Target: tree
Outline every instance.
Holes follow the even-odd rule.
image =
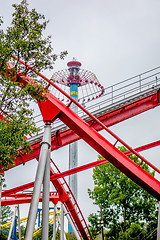
[[[116,237],[115,239],[123,239],[118,237],[120,232],[126,233],[132,224],[140,223],[150,223],[157,220],[157,200],[153,198],[150,194],[143,189],[110,163],[106,163],[106,164],[95,167],[93,171],[93,177],[95,186],[93,190],[94,191],[88,190],[90,198],[94,199],[94,204],[98,205],[102,209],[103,223],[105,228],[110,230]],[[91,224],[91,231],[100,217],[99,211],[96,215],[98,216],[94,221],[95,215],[90,215],[89,220]],[[142,163],[141,167],[143,168],[152,175],[155,173],[150,171],[148,165]],[[137,156],[133,155],[128,156],[136,163],[140,163]],[[127,150],[126,148],[122,147],[119,149],[123,152]],[[103,157],[99,156],[98,160]]]
[[[45,84],[42,79],[38,78],[35,73],[28,69],[27,64],[39,71],[43,71],[47,69],[52,70],[54,62],[59,55],[53,54],[53,49],[51,45],[51,36],[44,37],[44,31],[48,23],[44,15],[37,13],[35,9],[29,10],[27,0],[22,0],[21,4],[13,4],[14,12],[12,16],[11,26],[5,30],[0,29],[0,165],[1,169],[6,169],[12,164],[14,159],[19,153],[17,150],[21,149],[22,153],[27,153],[31,151],[31,148],[29,144],[26,140],[25,136],[32,135],[38,131],[34,122],[33,115],[33,110],[30,106],[31,101],[36,98],[38,100],[45,100],[45,96],[40,93],[45,92]],[[22,88],[20,87],[19,78],[19,74],[31,76],[38,83],[35,88],[32,82]],[[7,63],[11,63],[14,67],[8,71],[8,67]],[[60,55],[61,59],[68,53],[63,51]],[[25,63],[24,67],[19,61],[21,58]],[[1,16],[0,21],[0,25],[4,24]],[[14,54],[18,59],[11,58]]]
[[[8,223],[12,221],[13,212],[10,207],[11,206],[2,206],[1,209],[1,217],[0,221],[1,225]],[[9,231],[9,227],[8,225],[6,229],[6,227],[1,229],[0,235],[0,239],[7,239],[7,236]]]
[[[1,223],[2,225],[11,221],[12,221],[13,212],[10,207],[11,206],[2,206],[1,209]]]

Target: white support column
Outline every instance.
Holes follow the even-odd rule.
[[[60,226],[60,219],[59,214],[57,208],[54,210],[56,211],[57,221],[56,234]]]
[[[19,240],[21,240],[21,234],[20,221],[20,214],[19,205],[17,205],[17,209],[18,221],[18,230],[19,236]]]
[[[43,192],[42,209],[42,233],[41,231],[42,240],[48,240],[49,223],[49,202],[50,186],[50,148],[48,151],[48,160],[47,158],[45,169],[43,181]],[[51,140],[50,138],[50,143],[48,144],[51,144]]]
[[[70,217],[68,212],[66,210],[63,204],[63,209],[64,213],[68,220],[71,226],[75,236],[77,240],[81,240],[81,239],[72,221]]]
[[[54,210],[53,223],[53,240],[56,240],[56,210],[57,206],[55,204],[54,206]]]
[[[72,168],[78,167],[78,141],[77,141],[70,144],[69,145],[69,169],[74,169]],[[76,200],[77,200],[77,190],[78,186],[77,173],[70,175],[69,176],[69,186]],[[74,100],[78,101],[78,84],[71,84],[70,87],[70,95]],[[77,115],[78,113],[78,106],[76,104],[72,103],[70,107]]]
[[[48,156],[48,152],[50,148],[51,131],[51,127],[50,125],[46,125],[44,128],[44,133],[43,140],[41,144],[41,149],[38,166],[35,180],[33,192],[32,196],[32,200],[30,206],[26,230],[25,240],[31,240],[33,236],[33,233],[36,219],[38,206],[42,183],[45,169],[46,163]]]
[[[61,220],[59,216],[59,214],[57,210],[57,207],[56,209],[56,213],[58,225],[57,223],[56,233],[59,228],[59,225],[61,230]],[[65,236],[64,227],[63,229],[64,235],[63,233],[64,240],[66,240],[66,234]],[[64,213],[63,214],[64,216]],[[53,239],[53,238],[52,237],[52,239]]]
[[[60,240],[64,240],[64,214],[63,207],[63,203],[61,203],[61,227]]]

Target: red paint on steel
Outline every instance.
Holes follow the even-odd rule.
[[[141,113],[159,106],[159,104],[157,96],[157,92],[155,92],[146,97],[144,97],[131,103],[127,104],[126,105],[113,110],[105,113],[105,114],[98,116],[98,119],[104,124],[108,127],[112,126],[127,119],[137,115]],[[70,129],[67,129],[67,130],[59,132],[59,137],[61,140],[61,145],[57,144],[56,138],[57,137],[53,135],[51,141],[51,149],[52,151],[59,148],[71,143],[80,139],[80,136],[79,136]],[[22,162],[26,162],[33,159],[38,157],[40,152],[40,141],[33,144],[32,143],[33,152],[27,155],[23,155],[23,161],[21,157],[19,155],[15,160],[16,167],[17,166],[24,163]],[[98,124],[94,122],[93,122],[92,127],[98,131],[102,130],[102,127]],[[88,123],[92,122],[93,120],[89,120]]]
[[[32,198],[32,194],[31,196],[24,196],[26,197],[20,196],[22,197],[17,196],[3,199],[1,200],[1,204],[2,206],[11,205],[21,204],[30,203]],[[57,196],[51,195],[49,199],[55,204],[57,204],[59,200],[59,197]],[[42,202],[42,196],[40,196],[39,202]]]
[[[103,159],[90,163],[86,164],[79,167],[74,168],[60,173],[57,173],[53,176],[51,176],[50,180],[54,180],[59,178],[68,176],[82,171],[95,167],[108,162],[108,160],[104,159]]]
[[[72,197],[72,200],[71,202],[71,198],[68,198],[64,203],[67,210],[70,214],[70,216],[75,225],[77,226],[80,231],[83,238],[83,239],[87,239],[89,234],[91,240],[92,238],[92,237],[89,229],[81,211],[75,198],[69,186],[63,177],[63,180]],[[55,187],[55,181],[57,182],[56,185],[58,188],[58,189],[63,187],[62,184],[59,187],[58,185],[60,181],[56,180],[53,180],[52,182],[54,185]],[[59,174],[60,172],[58,168],[55,163],[54,163],[52,159],[51,160],[53,164],[56,168],[58,172]],[[52,171],[51,176],[51,177],[54,176],[55,173],[52,168],[51,171]],[[74,201],[74,203],[72,202],[73,201]],[[87,234],[86,232],[87,229]],[[64,190],[63,191],[64,193]]]
[[[81,63],[77,61],[71,61],[67,63],[67,66],[70,67],[74,66],[79,67],[81,66]]]
[[[53,180],[63,177],[86,170],[90,168],[95,167],[97,166],[108,162],[108,160],[104,159],[103,159],[87,164],[83,165],[79,167],[72,169],[59,173],[54,173],[54,175],[50,177]],[[34,186],[34,182],[33,182],[26,184],[12,189],[3,191],[2,193],[2,197],[4,197],[14,193],[28,189],[33,187]],[[160,145],[160,140],[159,140],[152,143],[147,144],[136,148],[134,149],[138,152],[150,149],[151,148],[155,147]],[[124,154],[127,155],[127,156],[133,154],[129,151],[124,152]]]
[[[90,126],[73,112],[66,106],[52,95],[53,94],[48,93],[47,96],[48,98],[46,102],[39,103],[40,108],[42,112],[44,121],[53,121],[57,114],[61,121],[62,121],[74,131],[78,135],[83,139],[103,156],[106,158],[119,169],[145,189],[158,199],[160,200],[160,185],[159,181],[154,178],[138,166],[122,153],[111,144],[97,132],[94,128]],[[85,110],[82,106],[75,102],[79,107],[93,119],[95,120],[95,122],[108,132],[135,154],[144,161],[146,161],[124,142],[112,132],[101,122]],[[58,89],[54,84],[41,74],[37,74],[44,78],[52,85]],[[54,112],[54,109],[56,113],[53,117],[53,113],[46,112],[47,108],[49,108]],[[73,103],[75,101],[72,99],[60,89],[58,90],[70,99]],[[25,77],[20,76],[20,78],[24,84],[28,84],[25,81]],[[83,230],[78,222],[79,230],[83,232],[84,228]],[[68,205],[69,211],[73,210],[69,207],[71,205],[69,201]],[[79,220],[76,212],[74,218]],[[69,200],[69,197],[65,202],[66,204]],[[45,108],[45,104],[49,107]]]
[[[43,109],[43,117],[44,121],[50,121],[53,119],[51,114],[45,111],[45,104],[49,104],[52,110],[58,109],[59,113],[58,115],[59,119],[63,122],[92,147],[103,156],[109,160],[109,161],[133,180],[154,196],[159,199],[160,197],[160,185],[159,181],[154,178],[138,166],[117,149],[94,129],[78,116],[70,109],[51,94],[46,92],[47,99],[44,103],[42,100],[39,104],[40,108]],[[142,161],[146,160],[137,153],[129,146],[122,140],[118,137],[101,122],[93,116],[85,109],[67,94],[58,87],[44,76],[42,74],[38,73],[38,75],[44,78],[49,83],[55,87],[73,102],[80,108],[104,129],[108,132],[131,151],[139,157]],[[22,82],[25,82],[25,77],[19,76],[22,78]],[[37,71],[31,68],[34,72],[38,72]],[[27,85],[27,80],[26,83]]]
[[[160,140],[154,142],[138,147],[134,149],[138,152],[150,149],[151,148],[156,147],[160,145]],[[125,155],[127,155],[127,156],[132,154],[131,151],[127,151],[126,153],[125,151]]]
[[[2,193],[2,197],[4,197],[8,196],[12,194],[14,194],[21,191],[25,191],[24,190],[32,188],[34,186],[34,182],[30,182],[32,183],[23,184],[25,185],[20,186],[7,190],[3,191]]]

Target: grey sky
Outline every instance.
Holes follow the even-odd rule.
[[[125,79],[160,65],[160,32],[159,28],[160,18],[160,0],[83,0],[79,1],[73,0],[29,0],[30,8],[36,8],[37,11],[44,14],[50,21],[45,34],[52,35],[53,46],[57,54],[66,49],[69,53],[65,60],[56,62],[54,71],[65,69],[67,64],[73,57],[82,62],[82,68],[89,70],[95,73],[102,85],[106,87]],[[125,141],[133,147],[136,147],[159,139],[160,131],[158,126],[159,120],[159,108],[158,108],[142,114],[112,127],[112,130]],[[89,213],[93,212],[95,208],[91,205],[92,201],[88,197],[87,189],[93,187],[92,176],[92,169],[79,174],[79,192],[78,196],[79,204],[85,217],[88,217]],[[9,171],[6,175],[8,188],[10,188],[33,180],[36,165],[33,161],[25,166]],[[79,164],[81,165],[96,160],[97,153],[80,140],[79,147]],[[66,160],[68,153],[68,148],[66,148],[56,151],[52,155],[61,171],[68,169],[68,156]],[[1,0],[0,13],[4,18],[5,26],[10,23],[12,10],[11,4],[21,2],[10,0],[5,1]],[[143,155],[158,166],[159,164],[159,147],[152,150],[146,151]],[[51,77],[52,72],[46,72],[47,77]]]

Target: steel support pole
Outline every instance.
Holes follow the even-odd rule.
[[[17,205],[17,209],[18,221],[18,228],[19,240],[21,240],[21,234],[20,221],[20,214],[19,205]]]
[[[50,148],[48,152],[48,157],[46,163],[44,175],[43,182],[43,191],[42,208],[42,233],[41,231],[42,240],[48,240],[49,221],[49,202],[50,186]],[[48,144],[51,144],[51,140],[50,138],[50,143]]]
[[[57,209],[56,207],[56,211],[57,221],[58,223],[56,229],[56,233],[58,230],[60,226],[60,230],[61,228],[61,220]],[[64,240],[66,240],[66,236],[64,231]],[[63,215],[64,215],[64,214],[63,213]],[[53,239],[53,238],[52,237],[52,239]]]
[[[69,169],[72,169],[78,167],[78,143],[77,141],[70,144],[69,145]],[[78,183],[77,174],[75,173],[76,174],[69,175],[69,186],[76,200],[77,200],[78,190],[77,191]],[[74,83],[70,85],[70,95],[73,99],[77,101],[78,99],[78,84],[74,84]],[[78,114],[78,106],[76,104],[72,103],[70,108],[76,113]],[[68,224],[68,230],[69,232],[73,232],[73,229],[72,229],[70,224]]]
[[[72,169],[77,167],[78,165],[78,142],[74,142],[70,144],[69,145],[69,169]],[[70,175],[69,178],[69,185],[74,196],[77,201],[77,198],[77,173]]]
[[[25,240],[32,240],[33,233],[35,224],[38,206],[42,183],[45,169],[46,163],[48,156],[48,152],[50,148],[51,131],[51,127],[50,124],[49,124],[44,127],[44,133],[43,140],[41,144],[41,149],[37,171],[34,186],[30,207],[27,224],[26,231]]]
[[[57,207],[54,203],[54,210],[53,223],[53,240],[56,240],[56,209]]]
[[[55,210],[57,218],[57,223],[56,232],[56,234],[59,228],[61,223],[60,222],[60,218],[57,208]]]
[[[72,169],[78,166],[78,142],[74,142],[69,145],[69,169]],[[77,200],[77,184],[78,186],[77,179],[77,174],[74,174],[69,176],[69,185],[76,200]],[[77,101],[78,99],[78,84],[74,84],[74,83],[70,85],[70,95],[73,99]],[[72,103],[70,108],[76,113],[78,113],[78,106],[73,103]]]
[[[68,220],[71,226],[75,236],[77,240],[81,240],[81,239],[74,225],[72,220],[71,219],[69,214],[66,210],[63,204],[63,209],[64,213]]]
[[[160,202],[159,200],[159,204],[158,215],[158,220],[157,233],[157,240],[160,240]]]
[[[60,236],[60,240],[64,240],[64,214],[63,207],[63,203],[61,203],[61,226],[60,230],[61,228]]]

